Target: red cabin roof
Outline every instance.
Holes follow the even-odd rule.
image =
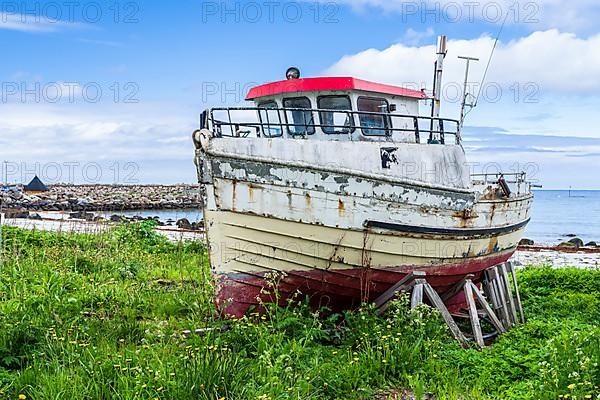
[[[382,84],[350,77],[319,77],[315,78],[307,78],[284,80],[265,84],[251,88],[246,96],[246,100],[286,93],[324,91],[337,91],[358,90],[419,99],[427,99],[428,97],[424,92],[397,86]]]

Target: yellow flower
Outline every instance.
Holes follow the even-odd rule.
[[[569,388],[567,389],[573,390],[576,386],[577,385],[573,383],[571,385],[570,383],[567,387]]]
[[[19,400],[23,400],[27,399],[26,395],[22,394],[19,394],[18,398]]]
[[[588,394],[583,397],[586,399],[591,399],[592,397],[592,395]]]

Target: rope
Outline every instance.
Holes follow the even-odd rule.
[[[479,98],[484,85],[494,52],[506,22],[508,18],[509,13],[507,13],[499,30],[496,36],[493,47],[490,54],[484,73],[479,90],[477,96],[473,105],[473,107],[476,107],[478,103]]]

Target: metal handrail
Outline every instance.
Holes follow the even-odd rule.
[[[526,172],[511,172],[507,173],[501,172],[490,172],[486,173],[479,173],[471,174],[471,179],[474,181],[480,181],[486,183],[492,183],[497,182],[500,177],[514,177],[514,180],[506,180],[506,182],[511,183],[523,183],[527,182],[526,176]],[[488,179],[489,177],[493,177],[493,180]],[[483,179],[476,179],[481,178]]]
[[[364,136],[371,137],[391,136],[392,132],[407,132],[414,133],[416,143],[421,143],[421,134],[428,134],[428,144],[435,133],[439,135],[441,144],[445,144],[445,134],[454,135],[456,144],[460,144],[459,121],[453,119],[382,112],[376,112],[312,108],[262,107],[216,107],[205,111],[202,115],[201,127],[213,130],[216,136],[247,137],[252,131],[242,131],[241,128],[254,129],[257,136],[270,137],[282,137],[285,129],[292,136],[303,136],[311,135],[308,130],[317,128],[339,130],[339,132],[326,133],[331,135],[342,134],[350,134],[358,128]],[[338,124],[325,124],[320,121],[322,113],[330,113],[346,115],[346,120],[350,123]],[[231,111],[257,111],[258,121],[233,121]],[[293,111],[310,112],[312,116],[309,121],[302,123],[288,122],[287,113]],[[383,127],[366,126],[360,123],[361,116],[381,117],[385,123]],[[412,128],[393,127],[393,118],[412,120]],[[263,121],[261,112],[277,112],[276,121]],[[215,112],[226,112],[227,120],[223,121],[215,118]],[[365,134],[365,130],[384,131],[386,135]],[[281,134],[273,135],[265,133],[276,127],[281,130]],[[291,132],[289,127],[304,128],[302,133]],[[428,122],[429,128],[423,128],[419,126],[419,122]],[[315,122],[316,117],[313,113],[318,113],[319,123]],[[224,127],[229,127],[229,135],[226,134]],[[456,127],[448,130],[448,125]],[[285,113],[283,118],[281,112]],[[356,119],[358,115],[358,125]]]

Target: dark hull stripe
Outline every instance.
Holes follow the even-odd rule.
[[[399,232],[439,235],[460,236],[492,236],[514,231],[524,227],[528,223],[530,219],[528,219],[516,224],[501,227],[481,228],[442,228],[400,224],[370,220],[366,221],[365,226],[368,227],[379,228]]]

